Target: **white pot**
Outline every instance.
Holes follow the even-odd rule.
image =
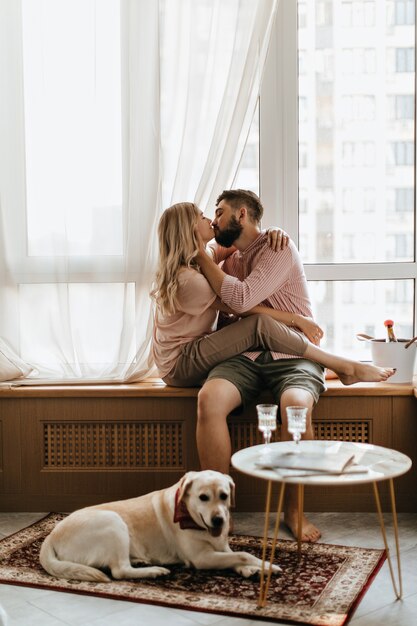
[[[417,343],[413,343],[406,349],[404,347],[408,340],[399,338],[398,342],[386,342],[382,339],[375,339],[371,341],[372,360],[375,365],[383,367],[393,367],[397,369],[396,373],[388,379],[387,383],[409,383],[413,382],[413,378],[417,349]]]

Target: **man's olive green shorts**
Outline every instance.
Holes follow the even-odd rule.
[[[324,368],[319,364],[309,360],[300,358],[273,360],[270,352],[262,352],[254,362],[243,355],[239,355],[221,363],[213,368],[208,375],[207,380],[220,379],[228,380],[237,388],[240,394],[243,407],[245,407],[254,401],[262,390],[268,389],[272,392],[275,402],[279,405],[280,398],[283,392],[290,388],[299,388],[308,391],[313,397],[315,404],[318,400],[320,395],[325,389]]]

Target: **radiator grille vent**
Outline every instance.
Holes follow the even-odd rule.
[[[183,422],[130,422],[96,423],[76,422],[60,423],[44,423],[44,469],[74,468],[81,469],[107,469],[112,470],[123,469],[152,468],[183,469]]]
[[[370,443],[370,423],[367,421],[313,421],[315,439],[322,440],[329,440],[348,441],[366,443]],[[233,452],[243,448],[262,443],[263,439],[261,434],[258,430],[255,422],[242,422],[231,423],[229,427],[231,436]],[[274,441],[280,441],[281,436],[280,431],[280,426],[278,425],[277,430],[272,439]]]
[[[233,451],[236,451],[248,447],[262,443],[263,439],[261,433],[258,431],[256,423],[248,422],[237,422],[229,424],[232,447]],[[274,440],[279,440],[278,435]]]
[[[93,423],[79,422],[63,423],[44,423],[44,469],[51,469],[125,469],[149,468],[184,469],[183,448],[183,422],[133,422]],[[370,443],[370,423],[366,421],[314,421],[315,439],[350,441],[365,443]],[[262,437],[255,422],[242,421],[230,424],[232,447],[234,451],[261,443]],[[280,441],[280,426],[272,440]]]
[[[367,421],[359,421],[317,421],[313,423],[315,434],[315,438],[321,440],[329,440],[348,441],[364,443],[370,443],[370,423]]]

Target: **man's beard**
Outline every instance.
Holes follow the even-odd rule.
[[[215,229],[215,239],[217,243],[226,248],[231,247],[238,238],[243,231],[243,227],[234,215],[232,215],[229,222],[227,228],[221,231]]]

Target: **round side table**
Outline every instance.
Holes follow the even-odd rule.
[[[409,457],[397,451],[379,446],[364,443],[333,441],[301,441],[296,448],[295,442],[277,442],[270,444],[271,454],[275,455],[293,452],[298,449],[299,453],[316,453],[322,455],[330,455],[347,452],[354,454],[354,463],[361,466],[340,474],[322,473],[300,470],[292,470],[290,477],[286,470],[275,469],[263,469],[256,464],[260,462],[264,445],[258,445],[240,450],[232,456],[231,463],[238,471],[267,481],[267,489],[261,577],[258,606],[265,606],[271,575],[271,569],[265,578],[264,565],[266,558],[267,537],[271,504],[272,483],[277,482],[281,484],[278,497],[277,514],[271,551],[270,561],[273,563],[286,484],[298,485],[298,552],[301,553],[301,531],[304,502],[304,485],[325,486],[342,486],[364,483],[372,484],[381,531],[387,556],[394,593],[399,600],[402,596],[402,584],[400,554],[394,484],[393,479],[409,471],[412,463]],[[389,480],[389,486],[398,568],[398,588],[395,578],[387,538],[379,494],[378,482]],[[352,471],[363,468],[360,472]]]

